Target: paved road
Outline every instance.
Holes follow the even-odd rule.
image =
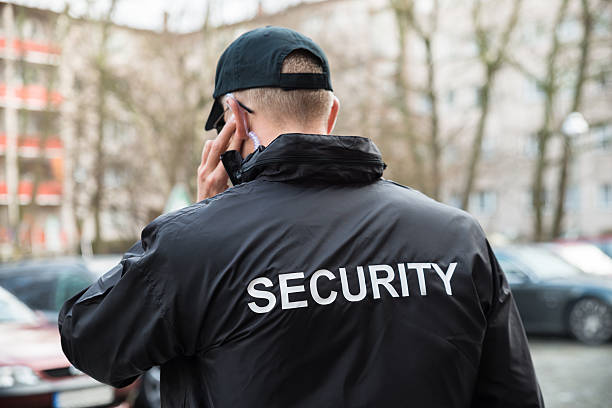
[[[530,337],[529,341],[533,360],[547,408],[612,408],[612,342],[602,346],[585,346],[573,340],[558,338]]]

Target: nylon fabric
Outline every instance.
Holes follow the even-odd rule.
[[[376,145],[366,138],[286,133],[244,160],[229,151],[223,160],[237,185],[216,196],[157,218],[144,229],[140,240],[127,252],[122,261],[96,284],[67,301],[59,315],[63,351],[75,366],[102,382],[117,386],[131,382],[151,366],[160,365],[163,407],[430,407],[451,408],[480,407],[543,407],[525,333],[504,275],[478,223],[467,213],[437,202],[412,189],[381,178],[385,166]]]

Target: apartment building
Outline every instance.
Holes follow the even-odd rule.
[[[490,100],[490,112],[486,125],[478,174],[468,210],[476,216],[488,233],[501,235],[510,240],[529,240],[533,235],[532,185],[537,149],[536,135],[542,124],[545,112],[543,92],[531,75],[545,79],[555,17],[560,1],[523,2],[520,16],[507,50],[507,59],[519,62],[522,67],[507,62],[497,74]],[[589,61],[580,110],[591,127],[589,132],[575,137],[572,141],[574,154],[569,171],[570,176],[565,202],[564,235],[570,237],[599,235],[612,232],[612,208],[610,194],[612,183],[612,50],[609,46],[612,35],[612,7],[600,7],[603,12],[594,19]],[[465,159],[469,156],[479,112],[479,89],[485,74],[478,60],[470,1],[444,2],[437,39],[438,89],[442,131],[447,136],[457,129],[462,129],[445,151],[445,167],[442,200],[458,206],[465,179]],[[571,2],[566,16],[558,28],[559,55],[555,68],[560,81],[550,124],[557,130],[552,134],[546,159],[548,168],[544,176],[544,201],[543,216],[545,228],[549,230],[553,220],[563,142],[560,130],[562,122],[571,111],[583,29],[581,2]],[[504,7],[495,7],[495,2],[483,2],[483,21],[492,32],[500,35],[509,16],[512,2],[503,2]],[[418,63],[412,65],[411,76],[419,81],[424,76],[422,51],[412,47],[412,54]],[[590,1],[594,9],[597,2]]]
[[[216,60],[230,40],[252,28],[268,24],[283,25],[308,34],[326,50],[332,71],[334,91],[341,101],[341,111],[335,132],[339,134],[358,134],[370,137],[379,145],[389,166],[384,176],[409,185],[414,179],[414,167],[400,107],[406,103],[411,113],[411,132],[426,132],[431,106],[423,89],[427,75],[423,45],[412,29],[407,31],[404,60],[400,60],[400,45],[396,16],[386,0],[329,0],[295,5],[267,15],[265,9],[246,21],[181,34],[133,29],[112,25],[108,40],[108,61],[118,78],[135,78],[136,101],[149,105],[130,113],[123,102],[111,95],[106,99],[109,116],[105,121],[106,195],[113,198],[102,203],[101,226],[103,240],[135,236],[150,218],[163,209],[169,193],[178,182],[191,183],[188,167],[172,174],[173,164],[166,152],[187,140],[186,147],[177,159],[183,167],[201,147],[203,121],[208,111]],[[10,256],[16,242],[22,251],[33,254],[62,253],[88,248],[96,232],[90,204],[95,191],[87,180],[95,175],[98,120],[95,95],[99,77],[91,65],[100,39],[100,23],[71,17],[69,30],[62,32],[62,14],[2,2],[0,26],[0,257]],[[482,148],[482,158],[469,208],[488,233],[519,241],[532,237],[531,185],[536,148],[535,136],[542,118],[542,93],[531,79],[509,64],[501,68],[491,95],[492,103]],[[445,0],[442,5],[435,41],[436,91],[440,116],[442,201],[457,206],[464,181],[467,155],[472,143],[478,115],[483,72],[477,63],[469,0]],[[583,114],[592,128],[577,140],[566,203],[566,235],[595,235],[612,230],[612,86],[610,67],[610,7],[595,26],[592,75],[584,89]],[[542,58],[546,54],[556,0],[552,3],[526,2],[512,40],[512,56],[525,62],[533,72],[542,75]],[[554,136],[548,159],[551,165],[546,177],[545,223],[551,223],[561,137]],[[561,30],[564,47],[573,47],[580,37],[579,10],[572,9]],[[558,113],[567,111],[571,98],[571,74],[560,89]],[[416,0],[417,11],[426,17],[433,3],[428,0]],[[193,132],[193,139],[175,139],[172,121],[179,119],[175,132]],[[407,95],[398,97],[398,74],[405,75]],[[488,17],[502,25],[505,14],[492,8]],[[124,164],[137,158],[143,169],[126,171]],[[170,58],[181,59],[176,67],[163,63]],[[164,114],[158,123],[152,123],[156,111]],[[184,77],[172,69],[187,69]],[[175,112],[178,106],[190,108]]]
[[[62,50],[54,44],[51,29],[57,17],[54,13],[14,7],[2,2],[0,8],[0,231],[0,252],[6,252],[12,242],[17,242],[20,248],[28,252],[59,251],[66,249],[66,238],[60,218],[64,175],[63,142],[57,125],[63,97],[57,90],[57,71]]]

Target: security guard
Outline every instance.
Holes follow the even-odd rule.
[[[381,178],[385,167],[378,149],[368,138],[330,135],[340,106],[332,93],[329,68],[324,52],[309,38],[286,28],[264,27],[243,34],[226,49],[217,65],[213,108],[205,128],[220,131],[215,141],[206,143],[198,173],[198,203],[159,217],[144,228],[140,241],[131,248],[116,267],[64,305],[59,318],[63,350],[73,365],[100,381],[117,387],[125,386],[154,365],[161,365],[161,394],[163,407],[522,407],[543,407],[524,331],[510,289],[480,226],[469,214],[437,202],[412,189]],[[228,176],[235,186],[227,189]]]

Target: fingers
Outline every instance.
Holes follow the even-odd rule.
[[[217,166],[220,162],[220,158],[221,154],[227,150],[231,136],[234,134],[236,127],[236,123],[234,119],[230,119],[225,125],[222,130],[214,141],[211,145],[210,150],[206,159],[205,173],[212,172]]]
[[[233,113],[232,117],[228,121],[215,139],[207,141],[203,147],[201,161],[197,174],[198,181],[197,188],[198,201],[211,197],[225,190],[228,186],[229,177],[223,165],[220,160],[220,156],[225,152],[229,150],[236,150],[240,152],[244,141],[248,139],[248,130],[246,117],[244,112],[235,99],[230,98],[228,102]]]
[[[203,173],[202,171],[198,171],[197,193],[197,203],[203,200],[214,196],[224,191],[228,188],[228,184],[229,178],[221,161],[211,173]]]
[[[227,101],[234,115],[236,123],[236,130],[233,139],[241,144],[243,141],[248,139],[248,135],[247,122],[245,113],[236,100],[229,97]]]
[[[235,151],[241,152],[243,143],[244,143],[245,139],[240,137],[238,137],[237,132],[238,134],[238,130],[237,129],[233,137],[231,138],[229,147],[227,149],[228,151],[233,150],[237,150]]]
[[[220,162],[215,169],[211,175],[212,180],[214,185],[218,192],[222,192],[228,187],[229,177],[222,163]]]
[[[210,152],[210,150],[212,146],[213,140],[207,140],[203,148],[202,153],[200,165],[201,169],[202,168],[206,165],[206,162]]]

